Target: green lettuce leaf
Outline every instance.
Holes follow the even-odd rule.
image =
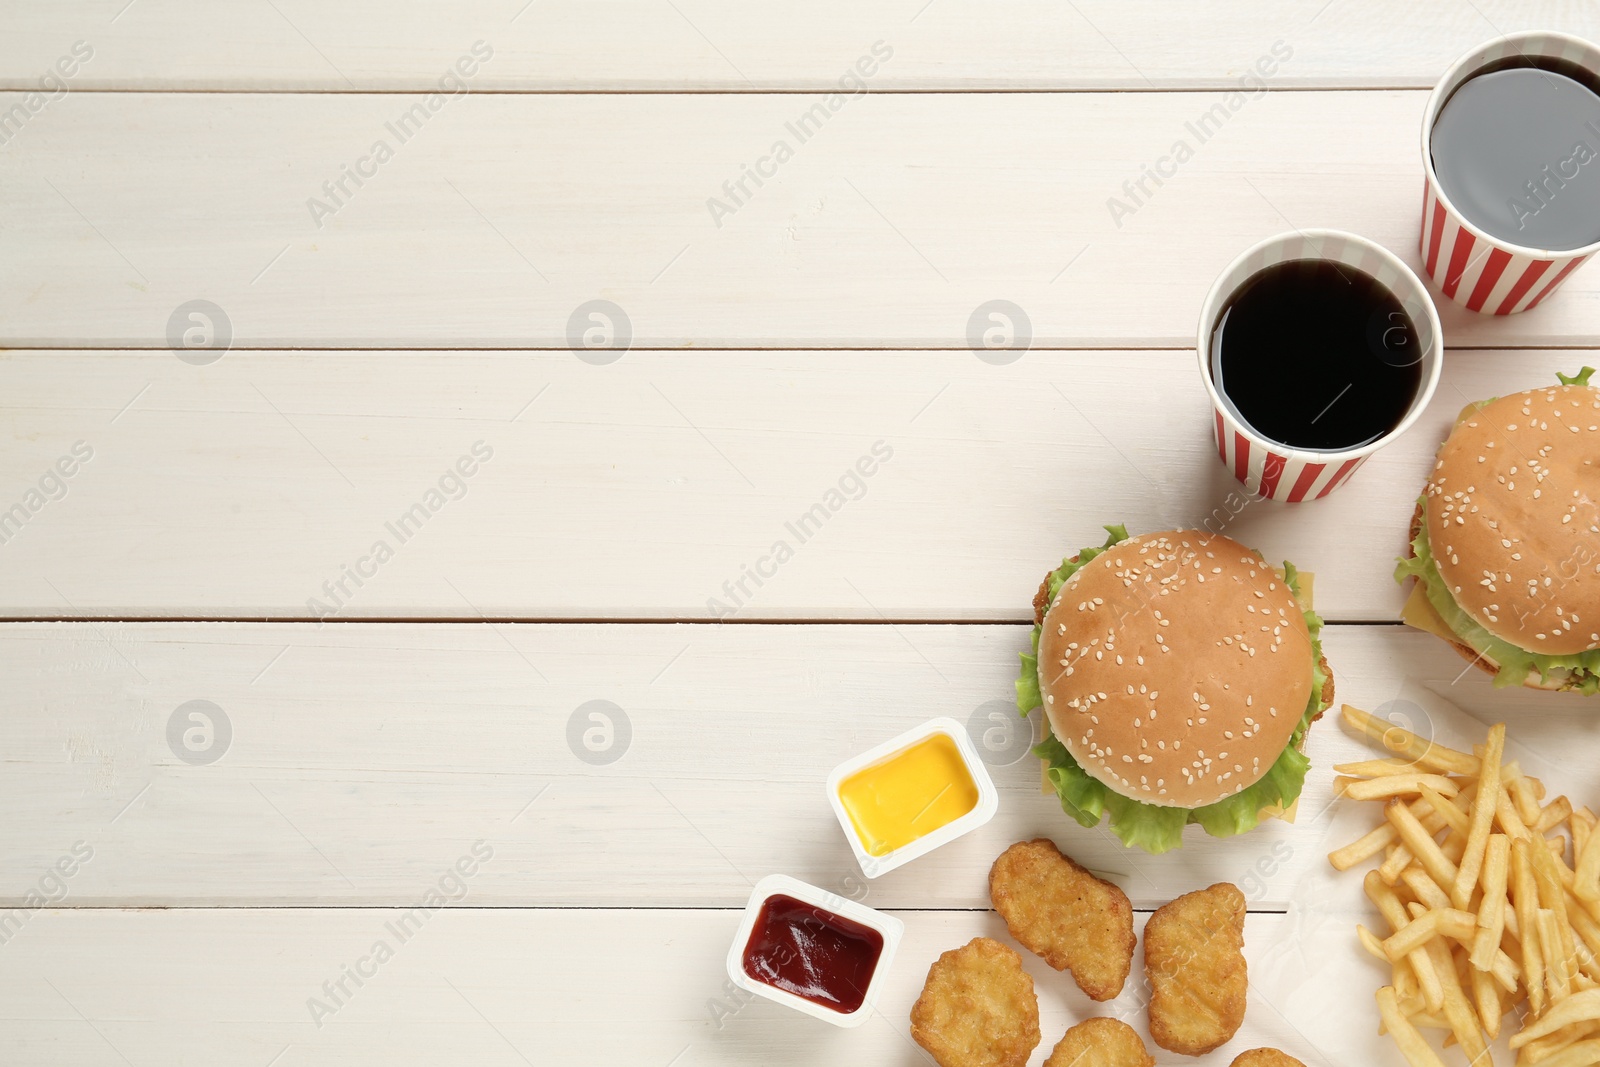
[[[1563,688],[1590,694],[1600,691],[1600,649],[1569,655],[1544,655],[1531,652],[1495,636],[1483,627],[1457,603],[1437,567],[1431,550],[1426,523],[1422,523],[1412,545],[1414,556],[1400,561],[1394,573],[1397,582],[1411,576],[1420,582],[1431,605],[1461,642],[1492,661],[1500,668],[1492,680],[1495,687],[1521,686],[1532,671],[1538,670],[1541,680],[1548,682],[1566,672]],[[1577,376],[1586,380],[1587,372]]]
[[[1569,376],[1557,372],[1557,376],[1562,384],[1567,385],[1588,386],[1590,378],[1595,372],[1595,367],[1583,366],[1577,375]]]
[[[1327,676],[1321,668],[1320,618],[1314,611],[1304,610],[1312,645],[1313,690],[1305,711],[1284,751],[1262,779],[1219,803],[1196,809],[1150,805],[1115,792],[1083,770],[1060,740],[1050,735],[1032,751],[1047,764],[1045,775],[1055,789],[1064,811],[1084,827],[1095,827],[1109,814],[1109,828],[1124,844],[1156,855],[1181,846],[1185,825],[1196,822],[1211,836],[1226,837],[1244,833],[1259,824],[1261,810],[1277,805],[1288,807],[1300,796],[1310,761],[1299,749],[1311,722],[1327,708],[1320,698]],[[1019,712],[1025,716],[1042,703],[1037,667],[1037,653],[1042,630],[1035,624],[1031,637],[1031,654],[1024,654],[1016,687]],[[1107,526],[1108,539],[1102,547],[1081,550],[1076,563],[1069,560],[1050,576],[1049,590],[1052,600],[1064,582],[1086,562],[1129,536],[1124,526]],[[1295,567],[1285,561],[1286,583],[1304,606]]]
[[[1041,630],[1036,624],[1031,635],[1031,653],[1021,654],[1023,667],[1015,684],[1018,709],[1024,717],[1043,703],[1037,672],[1037,653]],[[1128,532],[1123,524],[1105,526],[1108,536],[1102,546],[1082,548],[1075,559],[1069,557],[1063,560],[1061,566],[1049,575],[1049,596],[1052,601],[1065,581],[1080,568],[1105,550],[1128,538]]]

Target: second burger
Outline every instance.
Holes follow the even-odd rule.
[[[1104,546],[1084,549],[1047,575],[1034,601],[1033,654],[1023,654],[1016,701],[1023,714],[1043,705],[1048,735],[1035,749],[1066,813],[1088,828],[1109,816],[1109,827],[1124,844],[1158,854],[1181,845],[1184,827],[1192,822],[1218,838],[1241,834],[1296,802],[1310,762],[1301,751],[1308,728],[1332,702],[1334,683],[1319,641],[1320,623],[1291,563],[1279,570],[1235,540],[1198,531],[1170,531],[1130,537],[1123,526],[1110,526]]]

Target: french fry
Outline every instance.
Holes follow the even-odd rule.
[[[1388,957],[1382,947],[1382,940],[1374,934],[1363,925],[1358,924],[1357,929],[1358,938],[1369,953],[1381,961],[1390,962]]]
[[[1408,960],[1391,967],[1392,983],[1401,999],[1403,1007],[1408,1004],[1413,1006],[1408,1013],[1425,1010],[1426,1005],[1415,972]]]
[[[1345,797],[1355,800],[1372,800],[1393,797],[1418,795],[1422,787],[1427,786],[1442,795],[1452,797],[1458,794],[1460,789],[1450,778],[1441,775],[1418,772],[1409,772],[1368,779],[1342,778],[1336,781],[1336,787]]]
[[[1580,852],[1575,848],[1577,863],[1572,889],[1573,895],[1583,902],[1594,903],[1600,900],[1600,834],[1592,833],[1592,825],[1589,831],[1584,831],[1584,844]],[[1574,840],[1576,845],[1579,831],[1574,823]]]
[[[1402,842],[1441,887],[1452,886],[1458,873],[1457,867],[1447,859],[1436,843],[1406,805],[1397,801],[1390,801],[1385,807],[1385,815],[1396,828]]]
[[[1568,917],[1566,905],[1567,896],[1558,873],[1562,866],[1561,861],[1548,852],[1534,850],[1533,868],[1542,910],[1549,910],[1551,915],[1549,936],[1541,928],[1541,938],[1548,936],[1554,938],[1555,955],[1545,950],[1548,972],[1554,962],[1563,989],[1570,989],[1577,970],[1577,956],[1572,926]]]
[[[1385,823],[1354,842],[1340,848],[1329,854],[1329,862],[1336,870],[1344,871],[1375,856],[1390,844],[1398,840],[1398,833],[1393,826]]]
[[[1575,861],[1579,860],[1595,827],[1596,821],[1594,814],[1586,807],[1580,807],[1575,809],[1569,822],[1572,833]]]
[[[1550,1009],[1510,1039],[1511,1049],[1518,1049],[1531,1042],[1575,1023],[1600,1021],[1600,989],[1576,993],[1553,1005]]]
[[[1426,914],[1439,914],[1436,935],[1456,941],[1461,947],[1461,953],[1456,961],[1458,974],[1464,986],[1468,984],[1471,965],[1468,953],[1476,935],[1476,927],[1465,920],[1473,914],[1446,909],[1438,912],[1429,912],[1420,904],[1414,903],[1406,906],[1414,921]],[[1505,951],[1496,951],[1485,971],[1490,978],[1509,993],[1518,991],[1521,968]]]
[[[1398,932],[1406,927],[1411,921],[1403,903],[1393,889],[1384,883],[1376,871],[1370,871],[1364,881],[1364,890],[1388,922],[1392,931]],[[1426,953],[1417,950],[1408,957],[1426,1007],[1431,1011],[1440,1012],[1443,1006],[1443,989],[1441,981]]]
[[[1468,816],[1453,802],[1424,782],[1419,789],[1422,799],[1427,802],[1428,806],[1452,831],[1464,835],[1469,833],[1470,820]]]
[[[1472,1000],[1481,1026],[1491,1041],[1498,1038],[1503,1013],[1498,988],[1492,975],[1483,970],[1473,969],[1470,973]]]
[[[1404,958],[1439,936],[1441,912],[1424,910],[1418,905],[1419,911],[1411,913],[1409,922],[1383,941],[1382,946],[1386,955],[1391,962]]]
[[[1416,771],[1415,762],[1393,759],[1377,759],[1333,765],[1333,769],[1337,774],[1368,778]]]
[[[1566,839],[1558,835],[1545,838],[1546,849],[1552,856],[1558,859],[1565,865],[1566,845]],[[1567,876],[1563,880],[1565,885],[1571,886],[1571,877],[1572,869],[1567,867]]]
[[[1444,942],[1436,940],[1428,943],[1425,949],[1441,979],[1444,995],[1444,1015],[1450,1025],[1452,1034],[1474,1067],[1491,1063],[1476,1016],[1462,988],[1451,954]]]
[[[1487,843],[1482,878],[1484,895],[1478,914],[1478,932],[1472,947],[1471,962],[1480,971],[1489,969],[1499,948],[1505,927],[1506,890],[1509,871],[1510,839],[1504,834],[1492,834]]]
[[[1548,909],[1540,908],[1537,913],[1538,930],[1541,951],[1546,962],[1546,981],[1551,1002],[1558,1003],[1570,994],[1570,977],[1566,968],[1554,913]]]
[[[1496,953],[1494,960],[1488,972],[1498,985],[1510,994],[1516,995],[1520,988],[1521,969],[1512,957],[1502,950]]]
[[[1543,1015],[1546,1004],[1543,955],[1541,951],[1537,914],[1539,902],[1537,888],[1529,859],[1530,843],[1521,839],[1512,842],[1511,861],[1512,901],[1522,935],[1521,939],[1523,979],[1534,1016]]]
[[[1540,811],[1539,797],[1535,793],[1535,780],[1524,777],[1517,762],[1513,761],[1503,768],[1503,778],[1509,795],[1522,821],[1527,825],[1537,821]]]
[[[1580,964],[1584,974],[1600,983],[1600,960],[1596,960],[1600,953],[1600,924],[1583,908],[1568,908],[1568,919],[1572,922],[1575,934],[1580,938],[1579,954]]]
[[[1586,913],[1597,922],[1600,922],[1600,902],[1583,901],[1573,896],[1568,896],[1574,906],[1568,911],[1582,911]],[[1566,883],[1565,875],[1562,882]]]
[[[1469,948],[1476,934],[1476,915],[1472,912],[1455,909],[1437,909],[1432,913],[1440,915],[1439,933],[1460,943]]]
[[[1376,999],[1383,1024],[1411,1067],[1444,1067],[1444,1063],[1423,1038],[1418,1030],[1400,1010],[1395,990],[1391,987],[1383,987],[1376,993]]]
[[[1414,903],[1407,908],[1412,917],[1410,923],[1383,941],[1383,949],[1391,962],[1396,962],[1441,936],[1470,941],[1476,931],[1476,918],[1472,913],[1450,909],[1430,909],[1419,903]]]
[[[1516,840],[1527,840],[1532,836],[1527,825],[1507,795],[1503,795],[1497,802],[1496,821],[1506,834]]]
[[[1398,884],[1401,876],[1405,870],[1415,863],[1415,858],[1408,847],[1401,844],[1395,847],[1384,862],[1378,869],[1378,873],[1385,883],[1392,886]]]
[[[1377,718],[1362,710],[1347,704],[1342,707],[1342,720],[1359,733],[1398,756],[1445,772],[1474,777],[1479,773],[1479,762],[1476,757],[1439,745]]]
[[[1570,818],[1572,811],[1571,803],[1565,795],[1558,797],[1543,809],[1536,824],[1529,828],[1540,835],[1547,834],[1558,825]]]
[[[1392,963],[1393,984],[1404,1008],[1406,1004],[1414,1001],[1415,1010],[1421,1010],[1425,1007],[1414,971],[1409,959]],[[1386,963],[1391,963],[1383,949],[1381,940],[1364,926],[1358,925],[1358,938],[1369,953],[1377,959]],[[1408,1010],[1406,1014],[1414,1014]]]
[[[1503,723],[1491,727],[1480,764],[1481,770],[1478,780],[1478,793],[1472,810],[1470,826],[1464,851],[1451,895],[1452,901],[1457,908],[1467,907],[1484,860],[1484,851],[1501,794],[1501,765],[1503,758],[1506,728]]]
[[[1561,1028],[1552,1033],[1529,1042],[1520,1049],[1518,1063],[1538,1064],[1546,1060],[1552,1055],[1571,1045],[1589,1034],[1589,1024],[1578,1023],[1570,1026]]]
[[[1414,864],[1401,873],[1400,882],[1405,885],[1422,904],[1434,909],[1448,909],[1451,905],[1447,895],[1421,867]]]
[[[1466,949],[1476,933],[1476,913],[1449,908],[1431,908],[1420,901],[1407,904],[1407,909],[1414,917],[1425,912],[1436,912],[1439,916],[1438,934],[1463,944],[1463,958]],[[1458,971],[1463,970],[1467,965],[1464,958],[1458,962]]]
[[[1343,870],[1373,856],[1394,844],[1399,839],[1394,829],[1386,824],[1382,824],[1358,840],[1331,853],[1329,859],[1337,869]],[[1445,823],[1429,804],[1420,799],[1410,803],[1412,812],[1430,833],[1435,833],[1444,828]],[[1451,800],[1459,811],[1466,811],[1468,801],[1459,794]]]
[[[1402,928],[1411,921],[1404,904],[1394,889],[1383,882],[1376,871],[1369,871],[1363,880],[1363,890],[1389,924],[1392,934]]]
[[[1569,1046],[1538,1061],[1539,1067],[1591,1067],[1600,1061],[1600,1040],[1585,1040]]]

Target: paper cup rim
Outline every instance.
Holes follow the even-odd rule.
[[[1331,463],[1369,456],[1395,440],[1419,420],[1434,396],[1442,371],[1444,343],[1437,307],[1426,285],[1397,254],[1369,239],[1347,231],[1319,228],[1284,232],[1267,237],[1244,250],[1218,273],[1203,302],[1197,336],[1197,361],[1205,389],[1215,410],[1222,413],[1234,430],[1253,445],[1291,461]],[[1211,335],[1224,295],[1231,295],[1233,287],[1225,294],[1223,282],[1259,252],[1290,240],[1312,240],[1333,238],[1361,246],[1381,258],[1414,286],[1432,331],[1433,342],[1420,358],[1432,361],[1410,411],[1395,427],[1374,441],[1358,447],[1338,450],[1311,450],[1298,448],[1261,436],[1229,407],[1214,383],[1210,370]]]
[[[1499,35],[1474,47],[1454,61],[1435,84],[1427,100],[1420,132],[1420,148],[1426,180],[1437,200],[1443,204],[1453,219],[1476,239],[1508,253],[1536,260],[1560,261],[1565,259],[1590,256],[1600,250],[1600,240],[1573,249],[1555,250],[1522,245],[1497,237],[1480,227],[1455,205],[1439,181],[1431,156],[1431,133],[1447,96],[1446,87],[1452,92],[1472,76],[1460,77],[1463,72],[1487,64],[1486,53],[1500,46],[1513,45],[1520,54],[1529,55],[1518,45],[1529,40],[1559,40],[1591,54],[1593,61],[1589,66],[1596,77],[1600,79],[1600,46],[1585,38],[1563,32],[1533,30]]]

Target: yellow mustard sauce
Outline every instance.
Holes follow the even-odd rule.
[[[853,774],[839,785],[839,797],[867,853],[882,857],[973,811],[979,801],[978,789],[953,738],[939,732]]]

